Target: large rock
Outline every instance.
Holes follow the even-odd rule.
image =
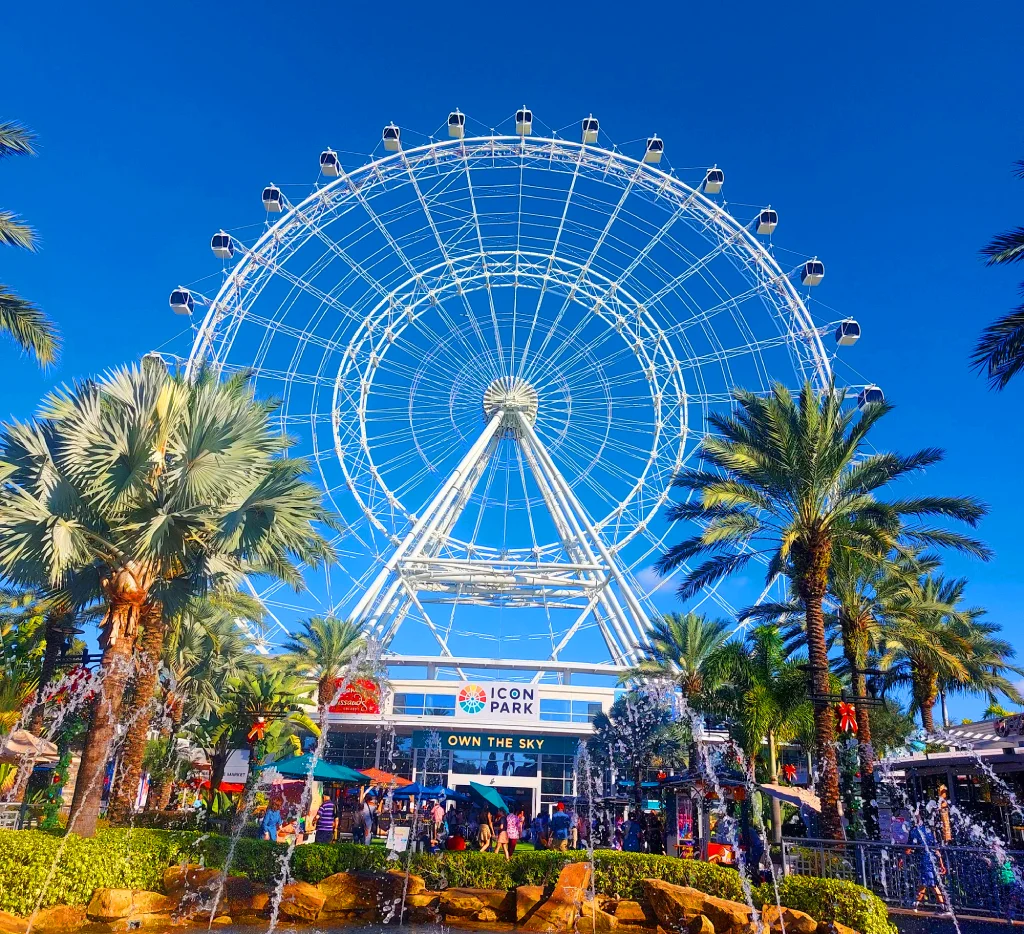
[[[282,917],[299,920],[315,921],[324,907],[326,899],[323,893],[315,886],[305,882],[293,882],[284,886],[279,911]]]
[[[818,923],[817,934],[859,934],[854,929],[836,922],[822,921]]]
[[[62,905],[58,905],[42,909],[36,914],[33,926],[33,930],[43,934],[65,934],[78,930],[86,921],[86,911],[85,906],[79,905],[74,906]]]
[[[642,904],[636,901],[623,899],[618,901],[614,911],[615,916],[620,925],[626,925],[644,927],[657,927],[658,919],[654,912],[646,903]]]
[[[545,890],[544,886],[538,885],[524,885],[516,888],[516,914],[515,919],[516,923],[522,923],[540,903],[544,900]]]
[[[592,868],[589,863],[570,863],[562,869],[555,887],[549,898],[535,910],[523,925],[523,930],[548,934],[557,934],[573,931],[580,916],[580,909],[586,899],[592,875]]]
[[[221,874],[219,870],[190,864],[183,866],[171,866],[166,869],[163,876],[163,889],[169,895],[178,894],[186,890],[197,891],[219,885]]]
[[[86,911],[86,916],[90,921],[111,922],[126,918],[135,918],[143,915],[169,913],[174,905],[174,901],[167,896],[157,893],[140,890],[101,888],[95,890]]]
[[[317,887],[326,899],[322,910],[329,912],[343,912],[376,909],[381,888],[381,881],[375,874],[363,872],[340,872],[321,880]]]
[[[217,908],[218,913],[234,917],[258,915],[266,913],[270,907],[272,891],[270,886],[254,882],[244,877],[227,877]],[[213,910],[213,900],[216,896],[216,887],[209,897],[207,906],[208,910]]]
[[[765,906],[762,912],[762,921],[773,932],[780,932],[784,931],[788,934],[816,934],[818,927],[818,922],[809,915],[803,912],[785,907],[780,910],[776,904],[770,904]]]
[[[756,934],[757,928],[754,912],[748,905],[712,896],[706,896],[702,912],[713,924],[716,934]]]
[[[660,925],[669,931],[678,931],[687,926],[696,918],[702,915],[708,918],[717,934],[749,934],[756,929],[752,908],[744,904],[707,895],[696,888],[675,885],[658,879],[646,879],[642,882],[647,901],[653,910]]]
[[[687,934],[715,934],[715,928],[709,918],[703,915],[699,915],[692,919],[687,926]]]
[[[385,875],[391,882],[394,892],[401,896],[404,887],[407,895],[417,895],[423,892],[426,888],[425,879],[420,876],[400,870],[388,870]],[[406,877],[408,878],[408,884],[405,883]]]
[[[602,909],[596,900],[591,899],[584,902],[581,907],[579,917],[576,923],[576,931],[580,934],[610,934],[617,929],[618,923],[616,916]]]
[[[493,889],[450,888],[443,891],[440,898],[440,908],[443,916],[484,921],[504,920],[514,918],[515,906],[515,896],[508,891]]]
[[[360,920],[372,920],[377,916],[391,916],[399,907],[406,875],[400,871],[390,871],[386,873],[360,872],[341,872],[328,877],[319,883],[318,887],[325,897],[324,911],[332,915],[356,913]],[[419,894],[426,888],[423,878],[410,873],[407,894]],[[370,911],[376,914],[368,917]]]
[[[0,934],[25,934],[28,926],[28,920],[0,910]]]

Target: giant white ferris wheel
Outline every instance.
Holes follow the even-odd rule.
[[[698,462],[709,413],[727,408],[735,387],[766,393],[772,384],[827,383],[838,348],[856,342],[861,330],[854,320],[816,321],[809,312],[808,289],[821,283],[825,266],[815,256],[784,259],[771,240],[780,216],[771,206],[727,205],[722,168],[669,168],[665,143],[656,136],[619,148],[606,141],[593,115],[561,132],[544,132],[525,106],[500,129],[480,128],[456,110],[432,137],[387,125],[375,155],[346,169],[342,153],[325,149],[314,189],[271,184],[263,190],[264,223],[214,235],[210,247],[224,265],[219,289],[176,288],[169,299],[175,312],[193,315],[194,339],[187,366],[251,371],[258,392],[281,399],[280,426],[298,441],[293,452],[308,457],[344,527],[335,538],[342,560],[298,598],[276,586],[259,592],[273,619],[285,629],[299,616],[335,614],[361,622],[391,649],[428,642],[439,661],[490,657],[606,659],[617,666],[632,662],[654,609],[650,595],[657,583],[650,568],[675,531],[661,518],[674,473]],[[705,597],[733,610],[714,590]]]

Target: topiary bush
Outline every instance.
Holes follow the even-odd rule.
[[[56,832],[0,830],[0,910],[23,915],[31,913],[38,903],[41,907],[86,904],[97,887],[130,888],[160,890],[164,868],[184,858],[191,858],[187,851],[193,839],[161,831],[141,830],[129,831],[105,830],[88,840],[73,834],[65,837]]]
[[[896,934],[896,927],[889,921],[887,907],[881,899],[868,889],[847,880],[792,875],[778,879],[778,898],[783,906],[805,912],[820,921],[835,921],[864,934]],[[770,882],[759,887],[758,894],[764,904],[774,904],[776,899],[775,889]]]
[[[0,831],[0,910],[27,916],[37,906],[86,904],[98,887],[161,890],[163,872],[168,866],[188,862],[223,868],[231,841],[225,836],[146,829],[102,830],[92,839],[44,831]],[[410,869],[424,878],[429,888],[463,887],[511,890],[520,885],[553,885],[564,865],[586,858],[581,852],[521,851],[508,860],[497,854],[468,851],[411,855]],[[642,879],[653,878],[692,887],[721,898],[744,901],[737,871],[715,864],[663,856],[602,850],[595,851],[595,890],[610,897],[642,899]],[[805,912],[819,920],[834,920],[865,934],[895,934],[883,902],[869,890],[848,881],[791,875],[779,880],[779,899],[784,906]],[[338,871],[404,868],[405,860],[389,861],[383,847],[342,843],[330,845],[308,844],[295,848],[291,871],[294,879],[315,884]],[[258,882],[273,883],[279,878],[286,846],[250,838],[239,838],[229,872]],[[768,884],[755,888],[755,900],[761,904],[775,904],[775,889]]]
[[[637,900],[643,897],[642,879],[657,878],[673,884],[693,887],[714,896],[737,901],[744,901],[743,891],[738,874],[735,870],[712,863],[648,854],[630,853],[608,850],[595,851],[595,888],[598,893],[614,897]]]

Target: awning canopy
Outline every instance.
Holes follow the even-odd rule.
[[[755,786],[761,791],[770,796],[798,807],[806,806],[816,813],[821,813],[821,806],[820,799],[811,789],[795,786],[785,786],[773,783],[764,783]]]
[[[363,773],[342,765],[336,765],[321,759],[315,765],[312,776],[313,780],[348,784],[367,785],[371,783],[371,779]],[[265,764],[258,767],[259,771],[272,768],[285,777],[305,779],[309,774],[313,758],[312,753]]]
[[[31,762],[35,765],[53,765],[59,760],[59,755],[56,745],[48,740],[37,737],[26,730],[14,730],[0,745],[0,762],[9,763],[17,763],[23,761]]]
[[[369,768],[361,771],[366,776],[375,784],[401,788],[412,784],[411,780],[403,777],[392,774],[376,768]]]

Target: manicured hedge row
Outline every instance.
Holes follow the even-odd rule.
[[[165,867],[189,861],[219,868],[225,864],[230,841],[222,836],[135,828],[101,831],[93,840],[41,831],[0,831],[0,910],[22,915],[31,913],[42,895],[41,906],[87,903],[95,887],[160,889]],[[565,864],[580,860],[581,853],[521,852],[508,861],[502,856],[471,851],[438,855],[413,854],[411,871],[423,876],[429,888],[463,887],[513,889],[520,885],[551,885]],[[641,898],[643,878],[660,878],[671,883],[695,887],[711,895],[742,902],[743,892],[737,871],[716,864],[658,856],[600,850],[595,853],[595,889],[601,894],[623,898]],[[780,903],[821,920],[835,920],[865,934],[892,934],[885,906],[871,891],[842,880],[790,877],[779,880]],[[395,869],[383,848],[343,844],[327,845],[307,844],[296,848],[291,869],[296,879],[314,884],[339,871]],[[230,872],[259,882],[272,883],[279,877],[286,846],[243,837],[237,843]],[[775,889],[770,884],[754,887],[755,902],[775,904]]]

